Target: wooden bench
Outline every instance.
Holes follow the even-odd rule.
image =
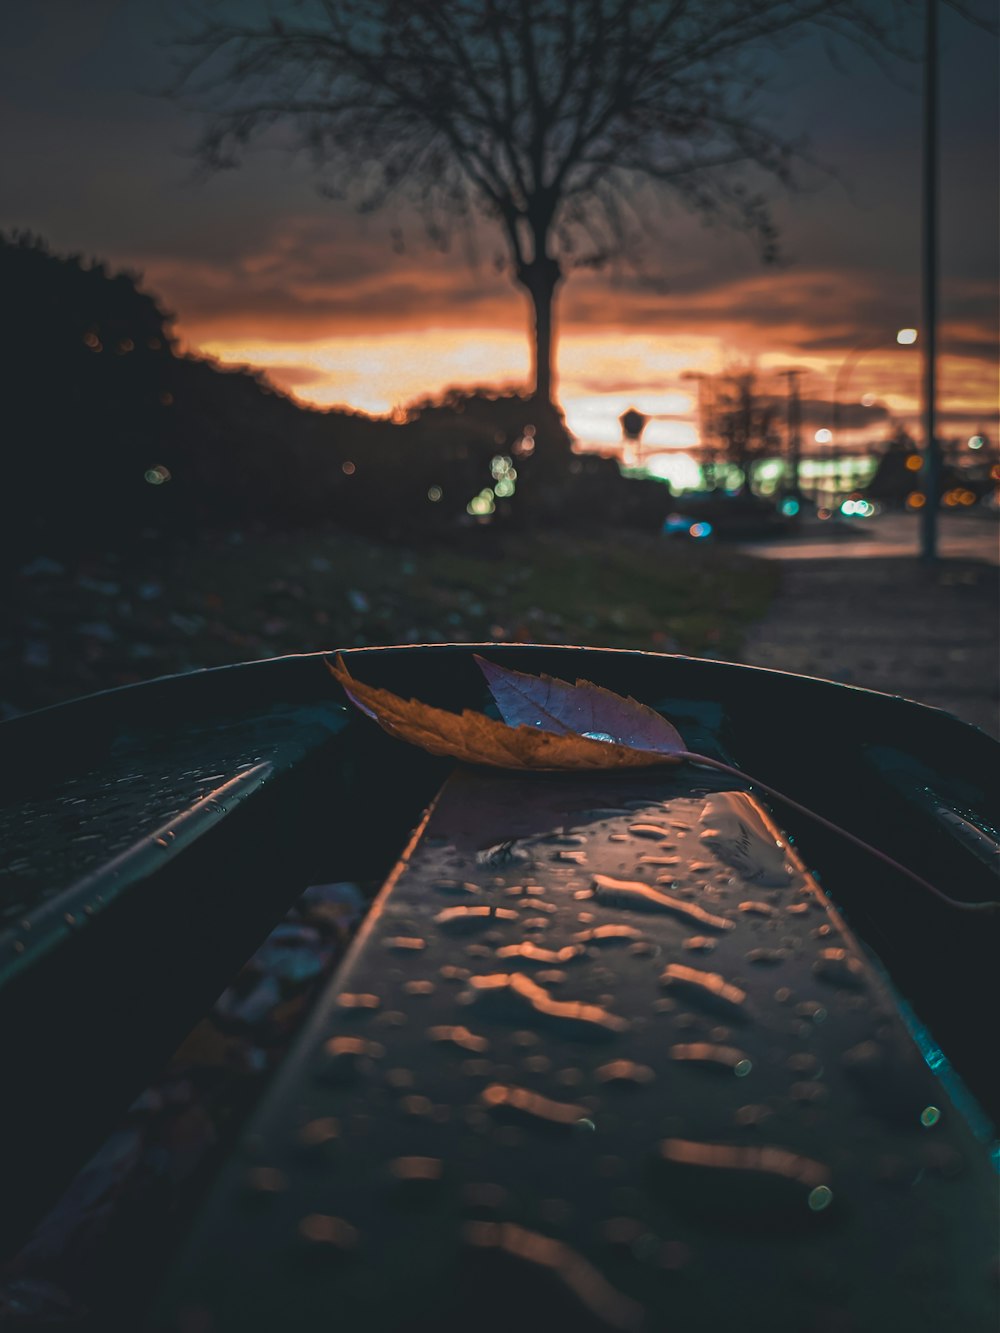
[[[128,690],[5,724],[8,829],[35,801],[55,869],[6,940],[9,976],[1,990],[10,1133],[3,1141],[9,1269],[35,1222],[308,883],[389,875],[346,961],[323,991],[274,1084],[219,1171],[199,1220],[183,1243],[146,1324],[182,1333],[342,1329],[575,1328],[985,1328],[996,1298],[988,1270],[994,1214],[987,1124],[965,1085],[991,1110],[997,1077],[981,1017],[994,984],[975,969],[995,951],[995,921],[956,919],[853,851],[697,769],[565,777],[464,771],[400,745],[344,709],[318,657],[229,669]],[[990,896],[990,787],[996,743],[944,715],[901,701],[769,672],[632,653],[510,648],[490,650],[513,668],[589,678],[662,707],[697,748],[743,765],[853,828],[965,896]],[[357,676],[435,702],[482,706],[485,696],[467,648],[356,651],[350,661]],[[104,791],[118,778],[142,813],[131,841],[95,857],[57,822],[72,788],[86,794],[88,771]],[[32,828],[24,826],[25,854],[7,853],[18,889],[30,881]],[[826,885],[866,933],[862,946],[823,892]],[[88,812],[93,831],[118,826],[99,805]],[[800,721],[820,717],[821,752]],[[957,953],[929,952],[947,928]]]

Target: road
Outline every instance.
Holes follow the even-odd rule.
[[[918,515],[884,514],[872,519],[845,520],[832,527],[830,522],[822,523],[814,519],[809,519],[798,534],[787,539],[740,542],[738,549],[770,559],[790,560],[864,558],[915,556],[919,553],[920,533]],[[943,558],[974,560],[1000,565],[1000,518],[989,514],[954,514],[943,512],[939,515],[939,553]]]

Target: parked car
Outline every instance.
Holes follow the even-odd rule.
[[[662,535],[702,540],[713,537],[724,540],[781,535],[792,531],[797,525],[799,514],[798,501],[794,507],[789,503],[763,497],[747,492],[706,491],[685,493],[677,498],[677,507],[668,514],[662,526]]]

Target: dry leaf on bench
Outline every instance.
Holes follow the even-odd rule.
[[[416,745],[433,754],[450,756],[465,762],[507,769],[560,770],[589,770],[643,767],[679,761],[676,753],[589,738],[568,729],[558,732],[546,729],[547,721],[539,720],[539,724],[511,726],[467,709],[460,715],[365,684],[352,677],[339,653],[335,664],[326,664],[351,701],[394,737]],[[577,687],[545,680],[542,689],[556,683],[565,691],[581,688],[598,692],[598,687],[582,684]]]
[[[631,768],[689,761],[750,783],[886,864],[953,908],[969,912],[1000,911],[1000,901],[969,902],[953,899],[893,858],[772,787],[715,758],[688,752],[681,736],[669,722],[649,707],[582,680],[573,685],[545,676],[535,677],[503,668],[476,656],[505,723],[468,710],[459,715],[355,681],[338,653],[336,664],[326,663],[350,700],[391,735],[433,753],[480,765],[519,770],[590,770]]]
[[[535,676],[504,668],[474,654],[475,660],[483,673],[503,719],[509,726],[527,725],[556,733],[577,735],[664,755],[672,755],[688,750],[683,738],[667,719],[650,707],[582,679],[574,685],[546,675]]]

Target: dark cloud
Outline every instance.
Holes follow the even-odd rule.
[[[972,338],[950,337],[946,326],[942,333],[941,340],[942,351],[953,356],[991,363],[996,363],[998,349],[997,337],[987,338]]]
[[[419,274],[393,274],[367,284],[346,284],[341,292],[320,289],[298,291],[280,285],[262,284],[234,275],[223,275],[209,286],[202,285],[196,273],[187,273],[176,264],[159,268],[154,265],[147,269],[148,282],[169,293],[169,305],[185,311],[180,330],[191,340],[239,336],[286,341],[308,341],[327,336],[366,331],[394,331],[407,328],[514,325],[520,313],[520,303],[513,291],[483,291],[470,284],[460,287],[436,286]]]
[[[977,410],[948,410],[947,415],[947,421],[952,426],[963,424],[975,428],[992,425],[992,429],[996,430],[997,412],[993,412]]]
[[[617,293],[614,303],[591,282],[565,289],[563,318],[569,323],[583,325],[600,319],[606,325],[646,330],[698,326],[724,333],[740,332],[758,349],[763,342],[758,331],[786,332],[802,350],[849,350],[863,335],[880,326],[893,331],[903,323],[902,314],[913,301],[907,285],[864,270],[816,270],[753,274],[726,282],[714,282],[697,292],[653,294],[641,289]],[[817,324],[830,330],[817,337]]]
[[[859,402],[841,402],[838,407],[838,416],[841,426],[845,429],[853,430],[871,427],[887,420],[891,414],[887,406],[879,401],[867,407]],[[804,425],[815,426],[830,426],[832,417],[832,406],[830,401],[825,399],[803,399],[801,403],[801,418]]]
[[[405,211],[360,219],[344,205],[317,197],[308,162],[270,149],[249,154],[244,168],[197,182],[190,153],[198,121],[175,102],[149,93],[169,82],[169,55],[164,41],[176,23],[175,7],[142,0],[34,0],[0,13],[0,227],[30,227],[47,235],[54,245],[145,270],[147,283],[178,316],[179,332],[190,345],[220,337],[293,342],[361,332],[447,328],[524,329],[525,299],[486,262],[471,268],[459,237],[449,257],[426,246],[419,223]],[[776,118],[806,130],[825,169],[810,174],[807,190],[774,201],[790,267],[763,271],[746,236],[704,228],[678,204],[641,194],[650,232],[634,266],[621,262],[602,273],[575,272],[563,287],[559,318],[565,332],[711,336],[747,356],[769,350],[835,361],[877,330],[919,323],[920,108],[916,70],[894,86],[865,61],[851,58],[844,72],[835,71],[815,42],[785,65],[770,100]],[[947,356],[966,358],[976,374],[949,374],[948,385],[990,401],[995,395],[997,252],[995,58],[989,42],[947,8],[942,13],[942,343]],[[660,386],[640,368],[612,384],[590,377],[593,392],[640,393]],[[497,248],[485,230],[474,236],[475,248],[487,260]],[[397,254],[389,233],[402,225],[409,248]]]

